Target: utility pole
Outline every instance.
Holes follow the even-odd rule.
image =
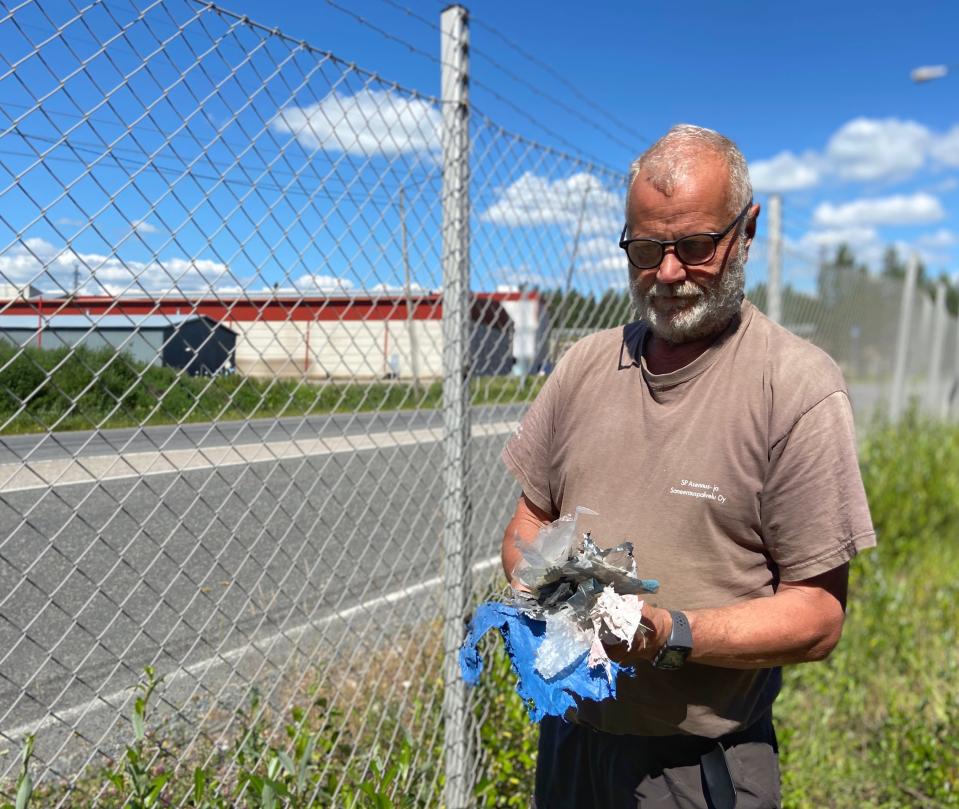
[[[782,269],[782,201],[781,194],[769,194],[768,202],[769,208],[768,274],[767,289],[767,316],[776,323],[782,323],[781,273]]]
[[[547,347],[555,336],[556,332],[559,332],[559,338],[556,343],[556,357],[549,357],[554,363],[557,359],[561,352],[561,346],[564,339],[565,320],[567,316],[567,300],[571,292],[572,281],[578,254],[579,243],[581,238],[582,229],[590,188],[588,183],[584,190],[571,249],[565,282],[561,297],[555,313],[552,314],[549,329],[550,336],[547,341]],[[547,349],[552,355],[552,349]],[[524,385],[526,375],[524,371]],[[555,324],[552,322],[555,317]]]

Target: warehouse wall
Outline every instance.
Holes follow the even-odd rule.
[[[410,337],[410,324],[407,320],[273,321],[224,321],[237,335],[236,368],[239,373],[256,377],[304,377],[312,379],[368,380],[391,378],[412,379],[414,375],[413,344],[416,348],[415,369],[418,378],[428,380],[442,378],[442,336],[440,319],[412,321],[413,341]],[[471,344],[475,374],[508,374],[512,365],[512,328],[500,329],[475,323]]]
[[[158,329],[142,330],[135,332],[127,330],[96,330],[53,327],[46,325],[38,341],[36,329],[4,329],[0,335],[17,345],[40,347],[47,350],[83,346],[91,350],[97,350],[108,347],[130,355],[135,359],[149,365],[162,365],[161,348],[163,341],[162,332]]]

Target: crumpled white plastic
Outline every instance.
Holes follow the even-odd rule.
[[[607,586],[599,596],[590,613],[593,629],[593,636],[590,647],[589,667],[594,668],[602,664],[606,669],[607,676],[611,676],[610,661],[603,642],[617,643],[624,641],[631,650],[637,634],[640,630],[645,634],[645,628],[642,624],[642,612],[644,601],[634,594],[618,594],[611,586]]]

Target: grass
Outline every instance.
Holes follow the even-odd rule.
[[[36,433],[51,430],[82,430],[151,425],[393,410],[436,409],[442,407],[442,382],[419,385],[394,380],[365,383],[308,382],[298,379],[256,379],[236,374],[218,377],[192,377],[172,368],[146,365],[113,350],[20,348],[0,339],[0,434]],[[477,377],[470,380],[470,394],[473,405],[520,403],[532,401],[544,381],[538,377]]]
[[[783,776],[784,808],[886,809],[959,807],[959,457],[959,428],[908,417],[900,426],[874,424],[861,448],[861,466],[880,545],[853,561],[848,616],[841,644],[826,662],[786,668],[783,692],[776,706]],[[329,806],[388,808],[440,806],[442,793],[439,652],[424,652],[412,668],[403,668],[402,646],[393,645],[397,655],[372,666],[375,684],[357,682],[326,695],[320,688],[293,709],[280,734],[269,730],[268,712],[254,705],[237,715],[230,747],[193,762],[182,759],[160,730],[149,731],[150,671],[140,686],[142,716],[131,721],[133,733],[125,754],[111,769],[89,772],[69,787],[40,783],[17,808],[52,805],[66,793],[76,798],[66,805],[141,808],[181,804],[199,809]],[[499,641],[489,644],[489,669],[471,696],[481,750],[474,804],[479,807],[526,807],[535,769],[536,731],[513,688],[513,677]],[[22,781],[0,796],[0,807],[24,795]],[[413,683],[413,692],[398,694],[397,680]],[[356,706],[347,718],[337,711],[339,703]],[[20,778],[31,773],[27,754]],[[379,716],[374,724],[361,717]]]
[[[879,545],[856,560],[852,568],[848,615],[841,645],[825,663],[786,669],[783,695],[777,704],[778,726],[783,749],[784,805],[798,809],[821,806],[893,808],[906,806],[959,807],[959,657],[957,631],[959,617],[959,427],[923,422],[911,414],[901,426],[875,425],[861,448],[861,466]]]

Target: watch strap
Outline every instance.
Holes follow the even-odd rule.
[[[670,611],[672,627],[667,641],[652,660],[653,667],[668,670],[678,669],[682,666],[692,649],[692,637],[691,628],[687,617],[682,611]]]
[[[682,611],[669,611],[672,618],[672,628],[667,642],[667,646],[692,648],[692,637],[691,628],[687,616]]]

